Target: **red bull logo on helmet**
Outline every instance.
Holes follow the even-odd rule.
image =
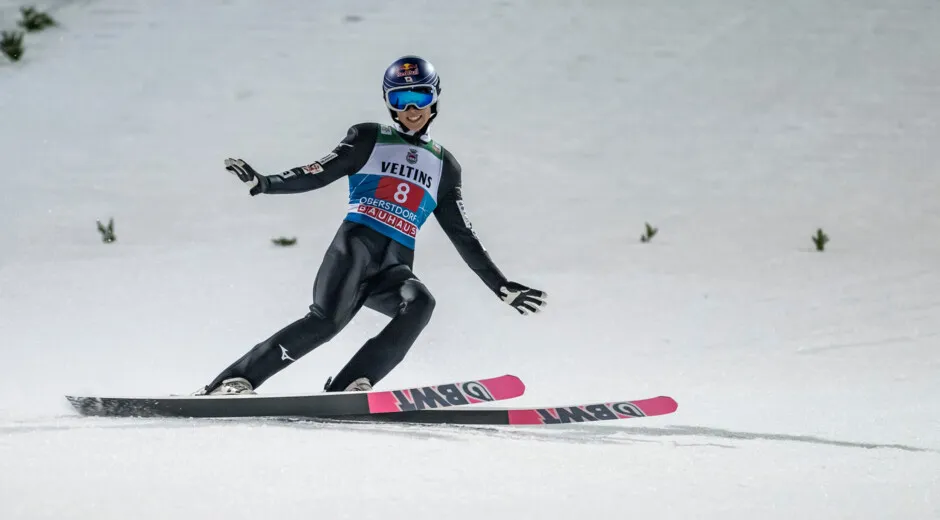
[[[397,73],[397,77],[402,77],[413,76],[419,74],[418,68],[417,64],[407,63],[402,64]]]

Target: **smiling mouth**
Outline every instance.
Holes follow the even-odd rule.
[[[424,115],[421,114],[414,116],[406,116],[405,118],[410,122],[416,122],[420,121],[423,117],[423,116]]]

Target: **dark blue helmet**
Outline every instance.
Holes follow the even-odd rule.
[[[433,65],[422,58],[409,54],[398,59],[386,69],[383,82],[383,97],[390,88],[426,85],[434,87],[440,95],[440,80]]]
[[[386,69],[383,81],[383,98],[388,106],[388,93],[390,89],[413,87],[432,87],[436,92],[438,96],[441,92],[440,79],[433,65],[423,58],[413,55],[407,55],[396,60]],[[427,125],[437,116],[437,100],[435,95],[434,103],[430,105],[431,109],[431,115]],[[397,121],[397,113],[389,107],[389,112],[393,120]],[[427,131],[426,126],[420,133]]]

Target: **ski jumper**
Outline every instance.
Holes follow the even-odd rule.
[[[365,122],[351,127],[344,140],[328,155],[315,163],[267,177],[269,194],[299,193],[318,189],[346,176],[349,182],[349,202],[346,215],[324,257],[313,286],[313,302],[307,314],[260,343],[222,372],[208,387],[214,388],[227,378],[243,377],[255,387],[338,334],[364,305],[392,319],[375,337],[368,339],[325,390],[340,391],[360,377],[367,377],[374,386],[401,362],[430,319],[435,303],[432,294],[412,271],[417,234],[432,213],[465,262],[496,295],[506,280],[474,233],[464,211],[461,193],[461,167],[448,151],[424,135],[417,137],[406,134],[391,126]]]

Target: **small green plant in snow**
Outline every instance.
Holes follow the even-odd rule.
[[[815,245],[817,251],[824,251],[825,245],[829,242],[829,238],[827,234],[826,235],[820,227],[814,236],[811,237]]]
[[[0,34],[0,51],[12,61],[14,62],[19,61],[25,51],[24,49],[23,40],[24,33],[16,31],[2,31]]]
[[[652,227],[649,223],[645,223],[645,233],[640,237],[640,241],[644,243],[650,242],[655,235],[658,231],[658,228]]]
[[[272,243],[278,246],[282,247],[286,247],[293,246],[297,241],[296,237],[289,238],[283,237],[272,239]]]
[[[21,7],[22,18],[17,24],[28,32],[38,32],[48,27],[52,27],[58,24],[46,13],[38,11],[33,7]]]
[[[96,221],[98,230],[102,236],[102,241],[105,243],[111,243],[116,241],[116,237],[114,233],[114,222],[112,217],[106,227],[100,221]]]

